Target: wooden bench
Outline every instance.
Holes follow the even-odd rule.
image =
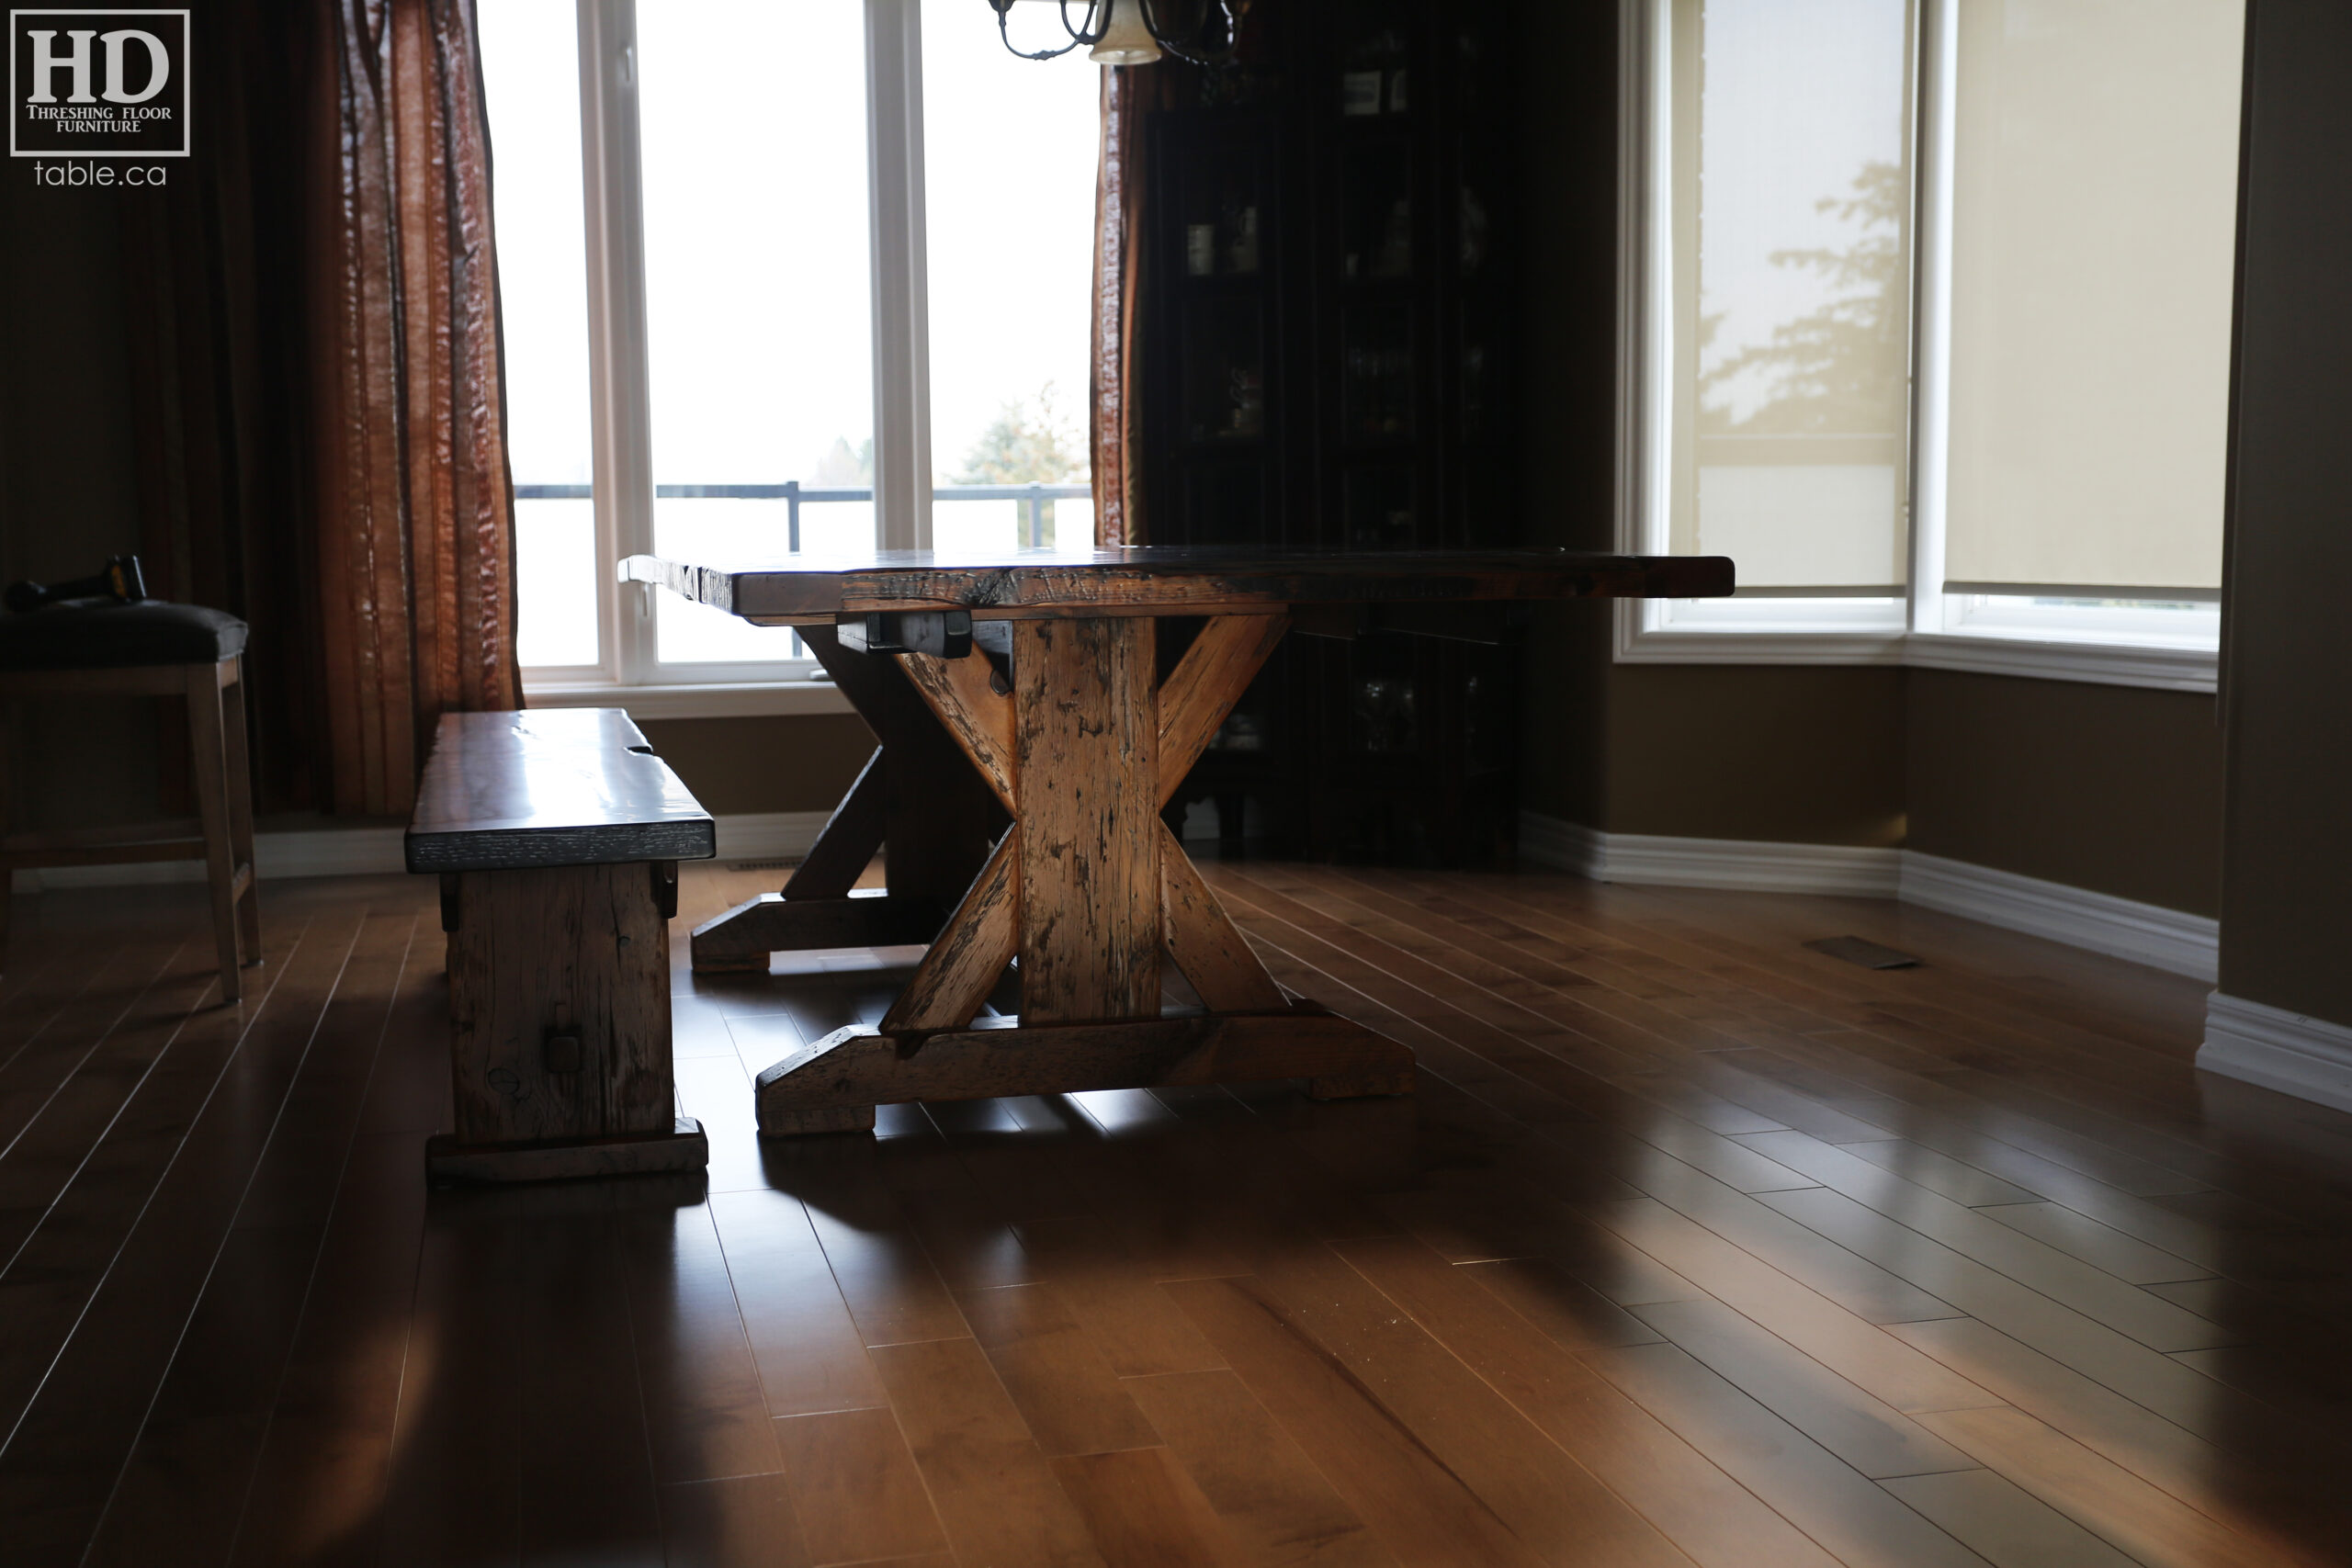
[[[427,1171],[435,1179],[507,1181],[703,1169],[708,1145],[699,1122],[676,1114],[673,1066],[668,921],[676,912],[677,861],[715,856],[715,824],[621,709],[555,709],[443,716],[404,843],[408,870],[441,876],[442,925],[447,935],[455,1131],[428,1141]]]

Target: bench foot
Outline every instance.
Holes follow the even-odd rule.
[[[1306,1079],[1320,1099],[1411,1092],[1414,1057],[1408,1046],[1303,1000],[1268,1011],[1024,1027],[1011,1020],[999,1026],[890,1036],[845,1028],[770,1066],[758,1077],[756,1100],[762,1135],[783,1136],[870,1128],[874,1105],[1183,1085]]]
[[[426,1141],[427,1177],[433,1181],[504,1183],[705,1170],[708,1163],[708,1140],[698,1120],[680,1117],[667,1133],[514,1143],[466,1145],[451,1134],[438,1134]]]

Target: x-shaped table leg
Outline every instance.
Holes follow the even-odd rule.
[[[1281,991],[1207,888],[1159,815],[1284,632],[1285,617],[1272,615],[1213,617],[1167,682],[1155,685],[1153,621],[1142,616],[1013,621],[1011,693],[996,690],[988,661],[902,655],[902,670],[1014,819],[876,1033],[846,1029],[763,1072],[757,1093],[763,1133],[820,1132],[870,1126],[874,1103],[1169,1084],[1304,1077],[1323,1096],[1408,1091],[1413,1056],[1403,1045]],[[1204,1014],[1161,1016],[1161,954],[1171,956],[1208,1008]],[[1023,1010],[1018,1021],[972,1021],[1009,963],[1019,958]]]

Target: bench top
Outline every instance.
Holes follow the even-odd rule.
[[[408,870],[427,873],[712,858],[716,853],[715,824],[622,709],[575,708],[443,715],[404,841]]]

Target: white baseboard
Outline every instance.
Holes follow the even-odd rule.
[[[257,874],[262,880],[403,874],[402,830],[397,828],[367,827],[256,833],[254,850]],[[790,859],[804,856],[831,814],[819,811],[728,815],[715,818],[719,860]],[[202,861],[179,861],[17,870],[10,889],[20,894],[56,889],[203,882],[206,869]]]
[[[1744,890],[1891,897],[2211,982],[2217,975],[2218,921],[2089,890],[1906,850],[1605,833],[1535,812],[1521,813],[1520,854],[1524,861],[1611,882]]]
[[[1874,897],[1894,897],[1901,878],[1900,852],[1895,849],[1605,833],[1532,812],[1521,813],[1519,851],[1522,859],[1603,881],[1745,890]]]
[[[2206,1035],[2195,1059],[2199,1068],[2261,1086],[2343,1111],[2352,1111],[2352,1029],[2216,992],[2208,998]]]
[[[2218,920],[2089,890],[1905,850],[1899,897],[1903,901],[2080,947],[2211,983],[2218,976]]]

